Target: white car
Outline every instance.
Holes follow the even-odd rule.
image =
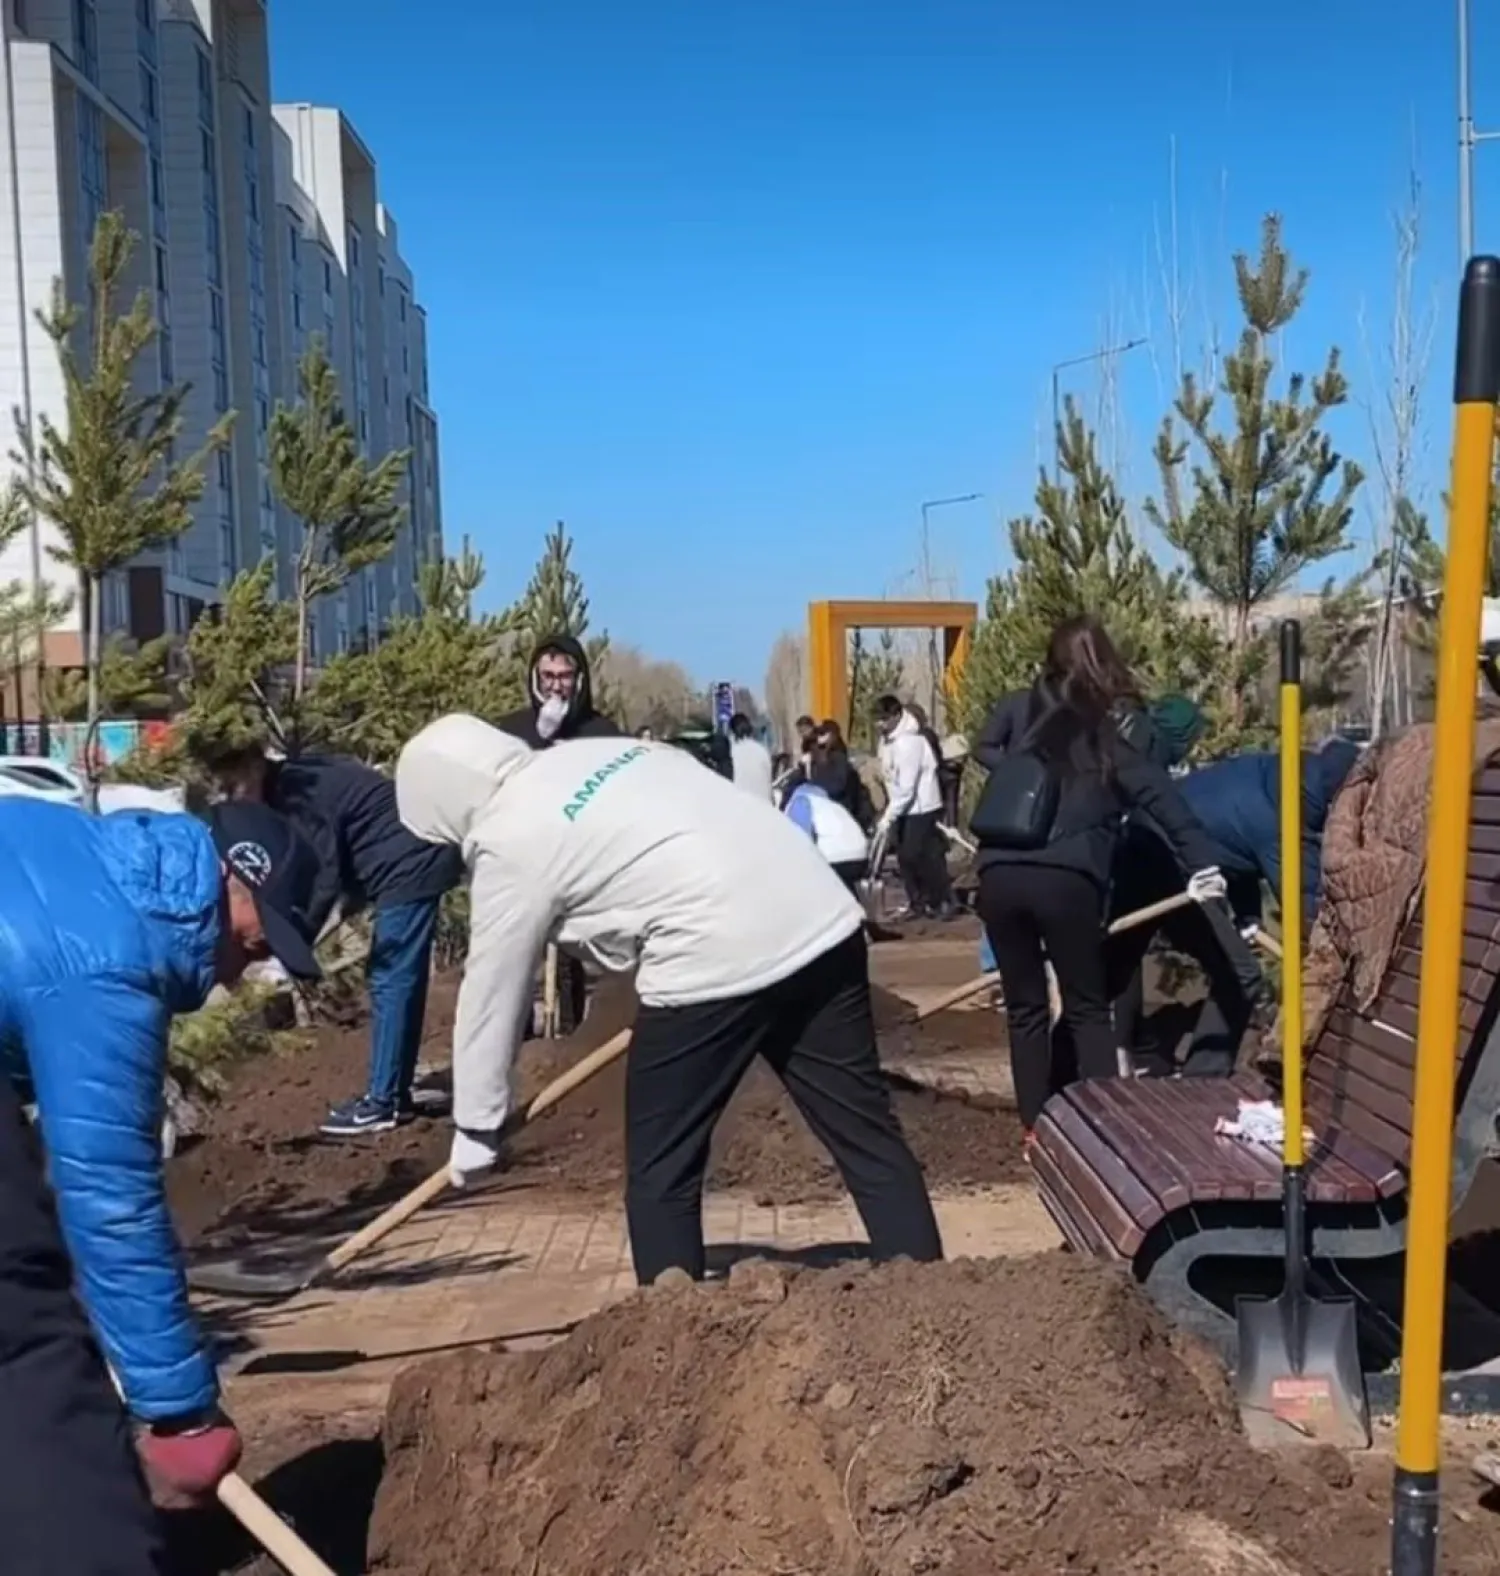
[[[39,798],[79,806],[84,803],[84,784],[81,778],[70,769],[56,762],[37,756],[8,756],[0,756],[0,796],[21,796]]]

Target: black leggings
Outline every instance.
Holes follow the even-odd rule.
[[[1049,1095],[1073,1080],[1075,1075],[1086,1079],[1115,1077],[1118,1063],[1108,987],[1103,930],[1104,893],[1088,876],[1059,866],[1008,863],[990,865],[981,871],[977,904],[1001,975],[1008,1024],[1012,1070],[1019,1115],[1024,1128],[1032,1129]],[[1062,1001],[1062,1024],[1054,1046],[1046,974],[1048,960],[1054,968]]]
[[[828,1148],[860,1212],[875,1259],[904,1256],[923,1261],[942,1258],[941,1243],[922,1173],[901,1131],[879,1065],[869,992],[866,943],[858,932],[794,975],[751,996],[674,1008],[640,1007],[626,1062],[627,1216],[636,1276],[643,1285],[675,1266],[700,1279],[705,1272],[701,1196],[713,1129],[752,1062],[761,1055],[775,1071],[816,1137]]]
[[[946,909],[954,900],[947,864],[946,842],[940,829],[938,812],[908,814],[898,819],[895,828],[898,865],[913,909]]]
[[[156,1515],[145,1486],[126,1419],[85,1316],[72,1291],[72,1271],[34,1142],[10,1082],[0,1075],[0,1541],[5,1571],[27,1576],[163,1576],[167,1566]]]

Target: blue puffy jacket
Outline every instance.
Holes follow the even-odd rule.
[[[1273,753],[1235,756],[1194,771],[1178,782],[1182,794],[1220,852],[1220,867],[1227,876],[1253,876],[1281,893],[1280,758]],[[1328,813],[1359,753],[1356,745],[1336,738],[1318,752],[1304,752],[1302,760],[1302,883],[1304,922],[1309,927],[1316,913],[1321,883],[1321,842]]]
[[[212,1405],[218,1395],[215,1371],[190,1308],[181,1256],[166,1204],[160,1141],[165,1063],[171,1016],[201,1007],[213,983],[219,930],[220,866],[208,829],[190,816],[126,810],[103,818],[39,800],[4,798],[0,808],[0,1066],[36,1103],[52,1183],[81,1298],[133,1415],[148,1421],[184,1415]]]

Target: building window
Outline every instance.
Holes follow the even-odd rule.
[[[204,118],[212,118],[213,82],[212,64],[208,55],[200,49],[197,53],[198,88],[200,99],[200,112]]]
[[[270,416],[269,403],[263,395],[257,394],[255,399],[257,431],[264,433],[268,430]]]
[[[163,330],[158,335],[159,369],[162,389],[170,388],[174,379],[174,367],[170,334]]]
[[[155,0],[138,0],[136,5],[138,24],[143,30],[149,33],[154,31],[155,23]]]
[[[289,243],[289,255],[293,268],[298,268],[300,264],[300,243],[298,229],[294,223],[288,229]]]
[[[153,207],[160,212],[165,209],[164,176],[163,167],[159,155],[153,151],[150,156],[150,174],[151,196]]]
[[[244,131],[244,139],[247,146],[253,150],[256,146],[256,130],[253,110],[248,104],[243,107]]]
[[[142,111],[148,126],[155,124],[159,117],[158,86],[155,72],[147,65],[143,63],[140,68],[142,97]]]
[[[97,19],[94,0],[74,0],[73,10],[77,56],[76,63],[85,77],[92,82],[96,81],[98,72],[97,43]]]
[[[201,138],[202,166],[205,173],[211,176],[216,172],[216,151],[215,140],[211,132],[204,130],[200,132]]]
[[[407,320],[407,308],[408,304],[406,292],[403,290],[399,292],[399,313],[400,321],[404,324]]]
[[[325,292],[331,294],[333,287],[333,269],[331,260],[325,257],[323,261],[323,276]]]
[[[159,244],[155,247],[155,276],[156,288],[159,293],[165,294],[168,290],[167,255],[166,248]]]

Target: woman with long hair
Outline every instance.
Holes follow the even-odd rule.
[[[824,719],[814,731],[807,770],[807,780],[824,791],[830,799],[841,806],[868,833],[875,819],[869,793],[852,761],[839,724],[833,719]]]
[[[1051,637],[1040,677],[1032,688],[1003,697],[974,745],[973,757],[992,774],[970,823],[980,845],[978,907],[1001,974],[1008,1017],[1013,1074],[1021,1123],[1029,1135],[1049,1095],[1074,1077],[1069,1052],[1076,1054],[1076,1075],[1088,1079],[1115,1076],[1118,1064],[1106,963],[1105,928],[1110,874],[1126,811],[1138,810],[1151,817],[1199,896],[1223,892],[1214,848],[1164,769],[1124,738],[1119,722],[1142,703],[1136,682],[1098,619],[1081,615],[1058,626]],[[1063,1010],[1056,1045],[1051,1032],[1046,970],[1049,961],[1056,974]]]

